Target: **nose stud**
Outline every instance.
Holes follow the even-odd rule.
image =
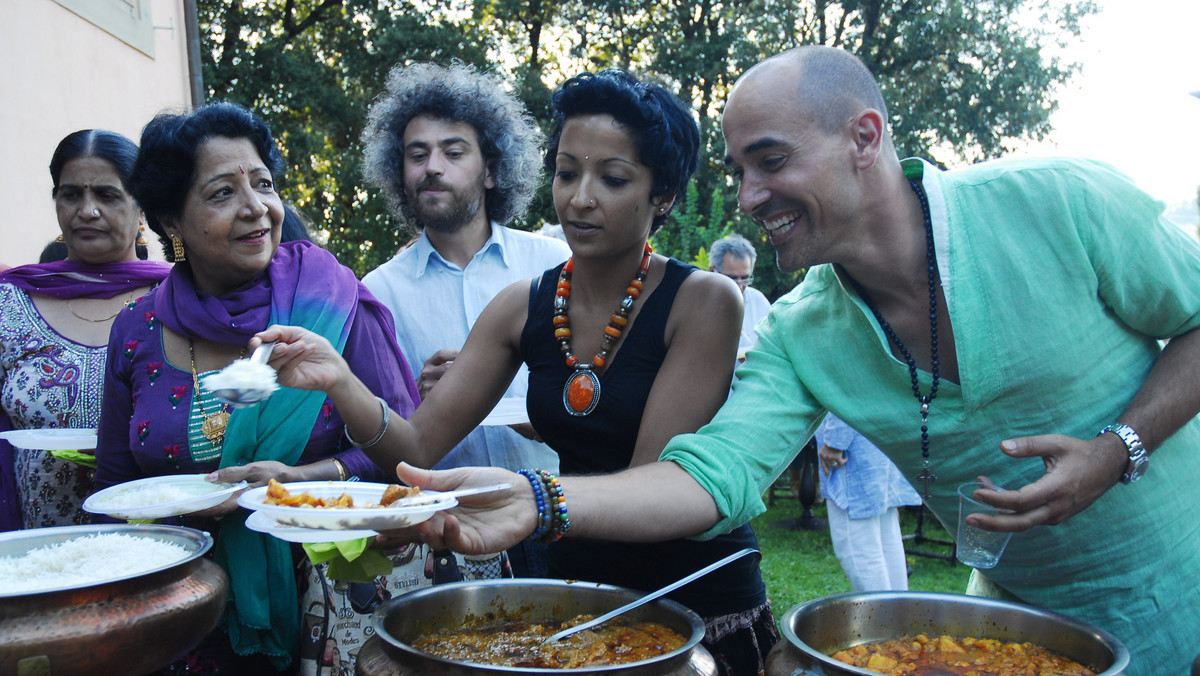
[[[594,199],[592,199],[588,201],[589,206],[594,206],[596,202]]]
[[[92,215],[99,218],[100,214],[99,210],[94,208],[92,212]]]

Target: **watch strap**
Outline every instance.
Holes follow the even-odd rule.
[[[1098,436],[1111,432],[1119,437],[1127,447],[1128,459],[1126,467],[1122,474],[1121,483],[1131,483],[1139,479],[1144,471],[1144,462],[1148,455],[1138,433],[1126,424],[1115,423],[1107,426],[1099,432]]]

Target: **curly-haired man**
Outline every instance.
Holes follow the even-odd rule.
[[[543,135],[522,103],[506,90],[500,79],[460,63],[445,66],[423,63],[393,68],[384,91],[371,108],[364,135],[366,176],[387,198],[397,219],[420,233],[414,243],[364,278],[365,285],[394,313],[399,343],[425,395],[453,360],[482,310],[502,287],[532,277],[568,258],[570,252],[563,241],[502,226],[524,214],[541,179],[541,144]],[[524,467],[558,467],[557,455],[546,446],[504,426],[479,426],[437,465],[438,469],[477,464],[516,469]],[[509,552],[515,575],[536,575],[545,571],[538,554],[519,547]],[[504,396],[524,401],[528,378],[519,375]]]

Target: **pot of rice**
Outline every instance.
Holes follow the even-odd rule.
[[[202,556],[212,547],[213,537],[205,532],[171,525],[111,524],[34,529],[0,534],[0,676],[96,673],[146,674],[170,664],[196,645],[216,625],[224,609],[228,582],[225,572]]]

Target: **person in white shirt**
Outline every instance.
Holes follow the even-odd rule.
[[[372,107],[364,134],[366,178],[385,194],[398,221],[420,233],[414,242],[364,278],[364,284],[395,316],[398,342],[418,381],[423,397],[452,363],[482,310],[501,289],[516,281],[532,278],[567,259],[571,251],[561,240],[502,226],[522,216],[542,178],[541,133],[528,111],[496,78],[466,65],[417,64],[396,67],[389,76],[386,89]],[[524,424],[520,432],[503,424],[479,426],[435,466],[440,469],[476,465],[508,468],[544,467],[557,472],[558,456]],[[514,379],[500,405],[516,404],[509,413],[523,414],[528,377],[523,373]],[[517,576],[541,573],[537,553],[509,551]],[[523,553],[535,559],[525,564]]]
[[[749,285],[755,279],[753,274],[757,253],[752,244],[741,235],[735,233],[714,242],[709,253],[710,271],[716,272],[732,279],[742,291],[744,307],[741,336],[739,341],[738,354],[739,361],[744,360],[746,352],[756,341],[755,326],[769,312],[770,302],[764,294]]]

